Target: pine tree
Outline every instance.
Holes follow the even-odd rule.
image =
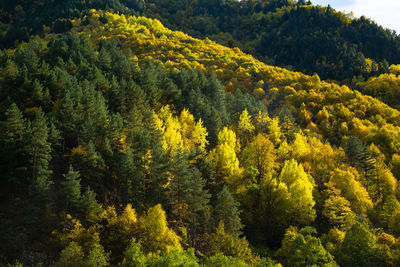
[[[208,205],[210,196],[208,192],[204,189],[205,185],[205,181],[201,176],[201,174],[198,169],[193,166],[189,166],[186,157],[181,153],[175,157],[171,171],[172,175],[171,181],[168,187],[168,197],[170,204],[172,207],[172,211],[180,222],[189,224],[193,247],[195,247],[196,238],[200,221],[200,219],[204,216],[204,212],[208,209]]]
[[[241,211],[239,209],[239,204],[234,198],[227,187],[225,185],[222,190],[218,193],[217,198],[217,202],[214,213],[214,220],[219,223],[221,221],[224,223],[225,231],[235,237],[238,238],[241,233],[242,223],[241,225],[240,215]]]
[[[91,216],[95,216],[100,210],[101,212],[101,207],[99,203],[97,202],[96,198],[96,194],[89,186],[86,191],[82,194],[80,201],[80,208],[84,215],[85,214],[89,219],[90,217]]]
[[[75,212],[79,209],[81,198],[81,192],[80,175],[79,171],[74,171],[73,167],[71,165],[68,172],[68,173],[63,175],[65,179],[65,180],[61,182],[62,190],[60,194],[61,198],[60,200],[64,203],[64,207],[66,211],[75,211]]]
[[[32,148],[32,178],[34,185],[35,191],[42,195],[44,197],[48,197],[49,192],[51,184],[54,183],[50,179],[52,172],[49,167],[49,164],[51,160],[51,146],[48,140],[48,134],[47,121],[40,107],[34,121],[32,125],[32,138],[31,142]]]
[[[28,136],[27,123],[17,105],[13,102],[5,113],[6,117],[5,121],[1,122],[1,127],[0,144],[2,148],[2,153],[0,153],[0,163],[1,189],[1,196],[19,192],[26,193],[28,181],[25,180],[26,173],[28,170],[29,162],[28,164],[29,151]]]

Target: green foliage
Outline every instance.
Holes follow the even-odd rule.
[[[147,266],[161,267],[164,266],[173,266],[173,267],[177,266],[194,267],[199,266],[198,261],[198,260],[194,254],[194,250],[192,249],[184,251],[173,249],[167,254],[163,256],[150,257],[147,263]]]
[[[345,266],[371,266],[382,265],[386,264],[386,260],[383,255],[380,254],[373,235],[367,228],[366,226],[358,222],[357,221],[346,233],[345,238],[341,246],[341,253],[338,259],[338,264]]]
[[[285,236],[282,242],[282,247],[277,251],[277,255],[282,261],[282,262],[288,266],[338,266],[334,260],[332,255],[328,252],[325,249],[322,245],[320,239],[311,235],[316,233],[316,230],[310,227],[303,228],[299,232],[294,228],[292,227],[287,229]]]
[[[205,263],[205,266],[216,267],[233,266],[244,267],[249,265],[244,262],[243,261],[231,256],[225,256],[225,255],[221,253],[218,253],[208,258]]]
[[[399,168],[400,142],[399,111],[347,87],[323,81],[317,75],[311,76],[264,64],[236,48],[232,49],[165,28],[159,21],[126,15],[126,6],[135,8],[137,1],[113,1],[106,5],[119,13],[98,10],[82,11],[90,7],[104,8],[106,0],[83,3],[36,1],[30,15],[52,6],[67,7],[67,17],[54,10],[53,23],[43,27],[44,35],[12,49],[0,51],[0,168],[0,214],[7,214],[0,225],[0,265],[19,260],[26,265],[45,264],[87,266],[198,266],[201,261],[212,266],[274,266],[273,254],[288,266],[335,265],[332,255],[344,266],[373,265],[395,265],[399,262],[397,241],[389,233],[399,236]],[[245,25],[253,31],[252,20],[270,25],[303,13],[302,20],[319,17],[322,9],[294,2],[201,1],[190,2],[194,12],[213,11],[197,26],[213,28],[212,18],[233,8],[231,26],[241,8],[243,16],[253,13],[231,38],[233,44]],[[333,57],[319,62],[326,76],[347,78],[360,71],[368,77],[384,69],[383,58],[363,60],[356,47],[349,47],[338,61]],[[8,2],[9,22],[14,23],[18,16],[24,26],[29,1],[19,7]],[[260,30],[261,35],[249,37],[247,49],[256,51],[267,36]],[[327,17],[338,17],[353,27],[351,20],[327,9]],[[6,36],[10,33],[0,9],[1,26]],[[316,226],[320,234],[310,227],[284,232],[291,226]],[[318,59],[320,55],[299,61],[295,68]],[[169,5],[171,11],[188,3],[177,1]],[[153,6],[150,1],[147,8],[163,11],[165,3]],[[378,88],[390,76],[371,84],[369,89]],[[359,77],[353,80],[352,87],[365,82]],[[223,40],[231,37],[226,33],[214,38]],[[71,26],[71,34],[48,33],[68,31]],[[338,40],[333,46],[341,47],[342,41]],[[396,67],[391,67],[392,75],[396,75]],[[311,63],[305,70],[315,70]],[[360,227],[355,219],[365,222]],[[78,15],[72,22],[66,19]],[[381,99],[388,103],[385,94]],[[182,21],[192,20],[183,16]]]
[[[59,267],[66,266],[72,266],[77,267],[84,266],[84,254],[81,247],[75,242],[70,242],[67,247],[61,251],[59,260],[53,265],[56,266],[61,266]]]
[[[146,262],[147,260],[146,256],[142,253],[141,249],[141,245],[133,238],[130,244],[126,249],[124,253],[124,257],[122,263],[119,265],[122,267],[142,267],[146,266]]]
[[[215,207],[214,216],[216,222],[223,222],[225,228],[225,232],[237,238],[238,238],[241,233],[241,229],[243,226],[241,222],[240,215],[241,211],[239,209],[239,204],[234,198],[227,187],[225,185],[222,190],[218,193],[217,198],[217,202]]]
[[[210,237],[208,251],[208,255],[214,255],[220,253],[226,256],[236,258],[249,264],[255,264],[258,260],[252,253],[251,249],[249,247],[249,243],[244,237],[240,239],[236,238],[229,234],[225,232],[224,227],[224,223],[221,221],[217,228],[215,233]]]

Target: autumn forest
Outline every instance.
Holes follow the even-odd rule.
[[[341,266],[400,266],[400,35],[364,17],[360,18],[303,0],[67,0],[0,0],[0,266],[18,267],[27,266],[100,266],[134,267],[139,266],[263,266],[267,267],[318,266],[334,267]]]

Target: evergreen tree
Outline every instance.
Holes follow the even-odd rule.
[[[0,143],[3,151],[0,155],[0,173],[2,186],[1,187],[1,196],[3,196],[18,192],[22,193],[26,193],[26,186],[28,182],[24,179],[29,166],[28,161],[28,149],[29,145],[27,143],[27,123],[17,105],[13,102],[5,113],[6,117],[5,121],[1,122],[1,128]]]
[[[50,178],[52,171],[49,167],[49,164],[52,158],[51,155],[51,146],[48,140],[48,132],[47,121],[41,108],[39,108],[34,121],[32,125],[32,141],[31,139],[32,150],[31,154],[32,160],[32,178],[34,186],[34,190],[38,193],[44,197],[49,197],[49,192],[51,184],[53,183]]]
[[[66,211],[74,211],[76,212],[79,208],[81,199],[81,193],[80,174],[78,171],[74,171],[74,170],[71,165],[68,171],[68,173],[64,175],[65,180],[61,182],[62,190],[60,194],[60,200],[65,204],[63,205]]]
[[[210,196],[205,188],[205,181],[201,176],[201,174],[197,168],[188,165],[185,154],[181,153],[175,157],[171,170],[172,177],[167,192],[170,205],[172,206],[172,212],[181,223],[187,223],[190,227],[190,232],[192,239],[192,246],[196,248],[196,240],[201,219],[204,219],[205,213],[208,208],[208,205]]]
[[[218,223],[222,221],[224,223],[225,231],[235,237],[238,238],[241,233],[242,223],[241,225],[240,215],[241,211],[239,209],[239,204],[234,198],[227,187],[225,185],[222,190],[218,193],[217,198],[217,203],[215,207],[214,216],[214,220]]]

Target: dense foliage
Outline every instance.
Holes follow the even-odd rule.
[[[185,0],[175,1],[171,5],[171,1],[149,0],[146,3],[148,15],[161,20],[167,27],[183,31],[197,37],[207,37],[220,43],[232,47],[237,46],[245,51],[254,55],[266,63],[288,67],[309,74],[317,73],[321,78],[343,81],[361,74],[365,76],[387,71],[388,64],[400,63],[400,37],[390,30],[382,27],[364,17],[355,18],[351,15],[338,12],[329,7],[313,6],[310,1],[278,0],[212,1],[189,1]]]
[[[281,266],[398,266],[400,261],[400,113],[395,97],[400,67],[393,65],[388,73],[366,79],[360,76],[351,80],[351,88],[320,80],[318,75],[312,76],[265,64],[237,48],[228,48],[207,39],[202,40],[166,28],[157,20],[92,9],[76,14],[67,33],[48,32],[10,49],[0,51],[0,219],[0,264],[63,266]],[[304,6],[288,4],[297,10]]]

